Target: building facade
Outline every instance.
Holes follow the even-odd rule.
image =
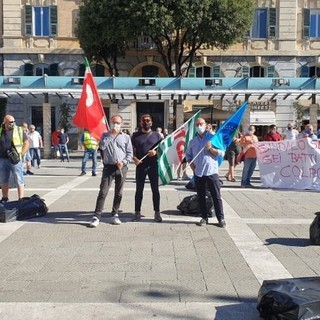
[[[256,0],[256,10],[251,30],[242,40],[225,51],[214,48],[200,50],[187,77],[220,79],[227,78],[268,78],[292,79],[297,78],[312,78],[320,75],[320,0]],[[3,22],[0,26],[0,76],[18,76],[81,77],[84,73],[84,57],[75,34],[81,0],[0,0],[0,14]],[[139,116],[144,113],[151,113],[154,118],[155,126],[166,127],[172,130],[190,116],[186,111],[193,111],[205,107],[207,120],[213,122],[223,121],[244,99],[240,97],[207,99],[183,99],[178,101],[170,98],[147,99],[139,97],[132,99],[113,99],[108,95],[101,95],[107,118],[118,112],[124,117],[124,126],[132,132],[137,126]],[[75,111],[79,97],[71,93],[66,95],[28,92],[30,94],[9,93],[4,90],[0,95],[0,109],[5,107],[7,113],[14,114],[18,122],[34,123],[43,136],[45,143],[50,144],[50,133],[58,126],[63,112],[67,105],[71,118]],[[318,103],[316,94],[308,98],[267,96],[262,96],[249,98],[251,109],[244,122],[254,124],[258,127],[258,134],[263,135],[267,125],[276,124],[280,130],[286,127],[288,122],[309,122],[318,127]],[[149,37],[140,36],[132,46],[124,60],[119,63],[121,77],[168,77]],[[108,77],[108,70],[102,65],[91,64],[92,72],[97,77]],[[73,148],[77,147],[78,129],[70,126],[69,133],[72,139]],[[304,112],[297,113],[297,107]],[[296,118],[301,114],[301,119]]]

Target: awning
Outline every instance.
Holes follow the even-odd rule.
[[[274,112],[272,111],[251,111],[250,114],[250,124],[255,125],[269,125],[276,124],[276,117]]]

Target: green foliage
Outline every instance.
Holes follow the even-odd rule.
[[[238,40],[248,31],[251,25],[255,6],[255,0],[132,0],[128,1],[114,0],[85,0],[80,8],[80,18],[78,26],[78,36],[81,46],[89,58],[106,62],[113,74],[117,75],[117,58],[125,55],[126,44],[135,40],[139,35],[150,36],[156,45],[169,76],[182,76],[190,67],[197,51],[202,48],[213,47],[225,49]]]
[[[66,132],[67,131],[71,128],[71,110],[70,106],[66,103],[62,103],[60,106],[59,113],[59,127],[64,128]]]

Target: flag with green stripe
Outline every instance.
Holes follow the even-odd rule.
[[[180,127],[162,141],[161,142],[158,148],[158,172],[160,180],[160,184],[165,185],[169,183],[176,175],[177,170],[180,164],[184,157],[185,152],[191,139],[195,136],[195,121],[200,117],[201,110],[200,110]]]

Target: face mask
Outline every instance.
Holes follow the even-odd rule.
[[[112,125],[112,129],[118,132],[121,130],[121,125],[117,123],[113,124]]]
[[[252,130],[248,130],[248,134],[251,135],[253,135],[253,131]]]
[[[203,126],[199,125],[196,129],[198,134],[203,134],[204,133],[206,129],[205,126]]]
[[[287,127],[288,130],[292,130],[292,127]]]
[[[143,129],[147,130],[151,128],[152,126],[153,125],[149,122],[150,123],[143,122],[142,127]]]

